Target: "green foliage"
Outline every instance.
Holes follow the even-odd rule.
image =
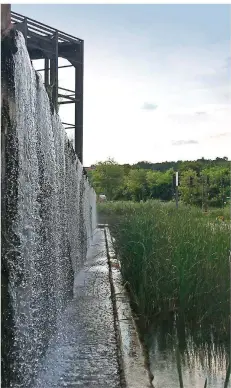
[[[179,161],[175,162],[173,161],[157,163],[153,163],[145,161],[138,162],[138,163],[130,167],[135,168],[139,168],[151,170],[156,170],[162,172],[164,172],[172,168],[175,171],[181,171],[185,170],[190,169],[197,171],[200,171],[205,168],[210,168],[216,166],[229,168],[230,166],[230,162],[229,162],[227,157],[223,157],[225,158],[217,158],[214,160],[206,159],[202,158],[195,161]]]
[[[184,202],[188,204],[192,204],[205,207],[209,206],[212,207],[224,207],[226,200],[230,195],[230,169],[226,167],[214,166],[216,167],[207,168],[200,171],[189,169],[181,172],[180,179],[180,190],[181,198]]]
[[[196,171],[191,169],[182,172],[180,178],[180,192],[182,201],[186,203],[186,204],[197,205],[201,205],[202,201],[202,193],[200,185],[200,180],[198,176]]]
[[[167,200],[171,200],[173,195],[173,169],[170,169],[163,173],[162,173],[158,171],[148,171],[146,174],[147,183],[149,190],[150,198],[156,199]]]
[[[90,175],[90,179],[93,186],[97,194],[105,194],[108,200],[112,200],[116,198],[120,192],[123,187],[124,181],[124,167],[119,165],[113,159],[109,159],[105,162],[101,162],[97,164],[95,169],[91,171]]]
[[[148,201],[145,203],[117,202],[100,205],[100,211],[108,215],[108,221],[111,225],[111,230],[115,240],[115,248],[121,262],[121,269],[124,280],[128,284],[136,312],[150,322],[154,320],[156,315],[165,317],[174,312],[183,318],[185,322],[199,328],[209,325],[213,326],[216,335],[229,336],[230,283],[229,272],[230,225],[226,223],[213,221],[201,212],[198,208],[181,204],[177,211],[173,203],[165,203],[158,201]]]
[[[203,170],[202,172],[202,176],[207,176],[207,180],[209,180],[208,185],[208,199],[212,207],[213,206],[218,207],[223,206],[223,203],[226,202],[226,198],[231,196],[230,195],[230,177],[231,179],[230,172],[230,167],[211,167],[213,168],[208,168]]]
[[[130,195],[133,200],[137,201],[144,200],[147,196],[146,172],[146,171],[142,169],[133,169],[135,170],[130,170],[126,179],[126,191],[128,195]]]
[[[227,158],[218,158],[215,160],[207,160],[203,159],[195,161],[188,161],[168,162],[153,164],[146,162],[140,162],[132,166],[128,164],[122,166],[110,159],[105,162],[101,162],[97,164],[95,170],[89,171],[89,178],[95,189],[98,194],[105,193],[109,200],[122,200],[145,201],[149,199],[159,199],[165,201],[170,201],[174,200],[175,190],[173,183],[173,177],[176,167],[179,172],[179,178],[180,182],[179,191],[180,200],[186,204],[196,205],[206,210],[209,207],[224,207],[228,197],[230,197],[230,163]]]

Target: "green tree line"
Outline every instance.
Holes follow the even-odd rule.
[[[97,194],[105,194],[108,200],[129,200],[138,201],[150,199],[159,199],[165,201],[169,201],[174,200],[175,192],[175,172],[179,171],[179,192],[180,200],[187,204],[202,206],[203,204],[214,207],[223,207],[230,196],[230,163],[226,157],[213,160],[200,159],[195,161],[189,161],[167,162],[153,164],[148,162],[140,162],[134,165],[120,165],[111,158],[104,162],[99,162],[88,171],[89,178]]]

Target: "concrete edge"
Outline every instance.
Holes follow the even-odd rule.
[[[147,366],[144,349],[140,340],[137,328],[130,305],[129,297],[124,287],[120,270],[120,264],[114,251],[110,232],[108,225],[104,225],[105,236],[109,268],[109,275],[111,283],[112,297],[116,328],[116,334],[118,345],[118,350],[119,366],[121,374],[121,382],[122,388],[154,388],[152,381],[152,376],[150,371]]]
[[[108,224],[99,224],[98,223],[97,228],[101,229],[105,229],[105,227],[108,227]]]

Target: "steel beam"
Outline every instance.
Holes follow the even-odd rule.
[[[44,66],[45,66],[44,71],[45,71],[44,76],[44,81],[46,89],[47,89],[47,88],[49,85],[49,59],[47,58],[45,58],[44,63],[45,61]]]
[[[31,60],[40,59],[44,59],[44,68],[38,71],[44,71],[44,82],[50,98],[52,107],[57,110],[59,104],[74,104],[75,116],[75,125],[69,124],[67,128],[74,128],[75,136],[75,151],[80,161],[83,162],[83,83],[84,53],[84,41],[41,23],[13,12],[11,12],[11,20],[14,27],[22,32],[27,42],[27,47]],[[75,67],[75,88],[72,90],[65,88],[59,88],[58,81],[58,68]],[[69,61],[70,65],[58,66],[58,58],[61,57]],[[58,101],[59,97],[66,99],[66,101]],[[62,94],[62,90],[68,93],[66,95]]]
[[[54,54],[50,61],[50,84],[52,91],[52,102],[53,106],[57,111],[58,103],[58,31],[56,30],[55,32],[52,40],[54,45]]]

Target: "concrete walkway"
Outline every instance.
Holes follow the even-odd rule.
[[[38,378],[34,385],[35,388],[79,387],[83,388],[87,387],[98,388],[121,388],[119,371],[117,356],[117,349],[114,325],[114,321],[111,297],[104,231],[103,229],[98,229],[95,234],[93,244],[89,251],[87,259],[84,268],[79,272],[75,278],[74,289],[74,298],[70,303],[61,318],[57,334],[51,343],[44,361],[43,367],[39,374]]]

